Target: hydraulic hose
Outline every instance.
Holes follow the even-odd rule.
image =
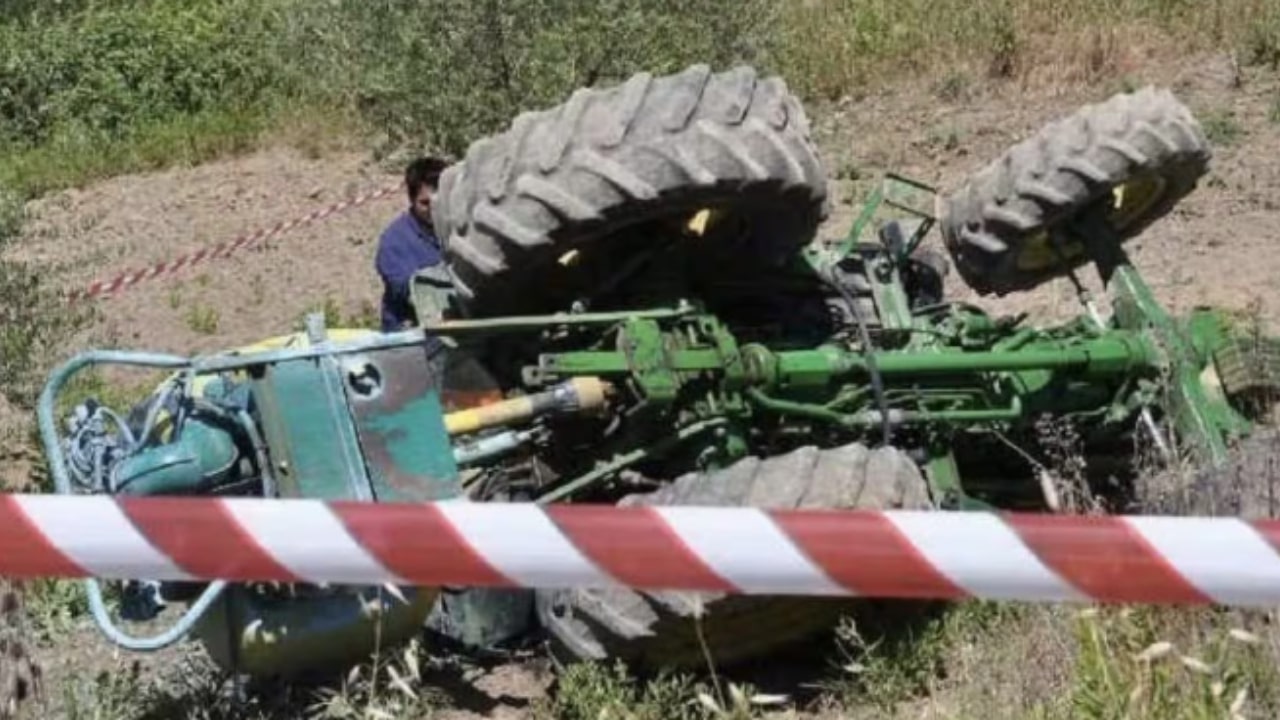
[[[59,391],[72,375],[89,365],[108,363],[181,369],[189,366],[189,360],[181,357],[148,353],[130,353],[114,351],[92,351],[77,356],[56,369],[40,395],[37,413],[41,437],[49,462],[55,488],[59,494],[71,495],[76,494],[71,484],[60,445],[54,416],[55,400]],[[125,648],[136,651],[151,651],[161,649],[178,641],[188,633],[225,589],[226,584],[223,580],[211,583],[197,600],[169,630],[154,636],[141,638],[130,636],[119,630],[108,615],[99,582],[92,577],[84,580],[92,616],[99,627],[112,641]],[[144,428],[144,439],[150,428]]]
[[[106,635],[115,643],[129,650],[142,652],[159,650],[180,640],[190,632],[226,588],[227,583],[221,580],[212,582],[202,593],[193,605],[167,630],[154,636],[139,638],[127,635],[116,627],[106,609],[99,583],[94,579],[86,579],[85,583],[91,612],[100,629]]]

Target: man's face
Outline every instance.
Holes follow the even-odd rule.
[[[417,219],[425,224],[431,224],[431,203],[435,191],[429,186],[424,184],[419,190],[411,205],[411,209]]]

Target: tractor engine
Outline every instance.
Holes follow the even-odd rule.
[[[444,368],[449,365],[447,348],[418,334],[373,337],[334,349],[324,328],[314,320],[306,336],[293,336],[197,361],[139,353],[91,353],[63,366],[47,388],[40,416],[48,445],[53,400],[60,386],[88,364],[119,363],[177,370],[125,417],[91,399],[75,406],[51,465],[60,492],[128,495],[233,496],[386,502],[442,500],[461,496],[459,475],[446,426],[441,388]],[[373,651],[375,641],[390,645],[420,631],[436,594],[430,589],[239,585],[129,582],[120,594],[122,613],[129,620],[152,620],[172,601],[192,604],[170,631],[151,638],[129,637],[108,617],[97,581],[89,581],[91,607],[103,632],[129,649],[158,649],[192,632],[222,667],[257,676],[289,676],[304,670],[338,666]]]

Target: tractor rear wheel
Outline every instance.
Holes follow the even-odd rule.
[[[872,609],[878,604],[850,598],[741,596],[712,593],[639,592],[626,589],[575,589],[538,592],[538,612],[556,653],[568,661],[622,660],[641,672],[702,666],[708,661],[726,665],[766,656],[770,653],[835,628],[840,617],[861,608]],[[651,494],[627,497],[620,504],[654,506],[751,506],[769,509],[924,509],[932,507],[925,480],[916,464],[905,454],[893,448],[869,449],[859,443],[821,450],[811,446],[766,459],[748,458],[716,472],[687,474]]]
[[[964,281],[979,293],[1001,295],[1031,288],[1074,269],[1090,259],[1079,238],[1065,238],[1061,244],[1054,242],[1055,233],[1086,213],[1097,209],[1120,241],[1135,237],[1193,190],[1206,170],[1212,153],[1202,129],[1189,110],[1168,91],[1148,87],[1133,93],[1119,94],[1099,104],[1090,105],[1039,130],[972,177],[966,185],[947,198],[940,225],[944,240]]]
[[[565,103],[548,110],[520,114],[505,133],[474,142],[463,159],[443,173],[432,219],[444,244],[458,302],[465,314],[476,317],[561,311],[608,282],[636,255],[650,251],[664,239],[679,236],[703,209],[718,219],[734,255],[765,259],[778,266],[813,238],[828,209],[825,173],[809,140],[809,122],[800,104],[779,77],[762,78],[749,66],[714,74],[706,65],[695,65],[677,74],[656,77],[640,72],[618,86],[578,89]]]

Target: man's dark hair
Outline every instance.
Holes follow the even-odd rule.
[[[445,160],[435,157],[424,157],[416,160],[409,164],[405,173],[405,181],[410,201],[416,198],[422,187],[426,185],[434,189],[438,188],[439,177],[448,164]]]

